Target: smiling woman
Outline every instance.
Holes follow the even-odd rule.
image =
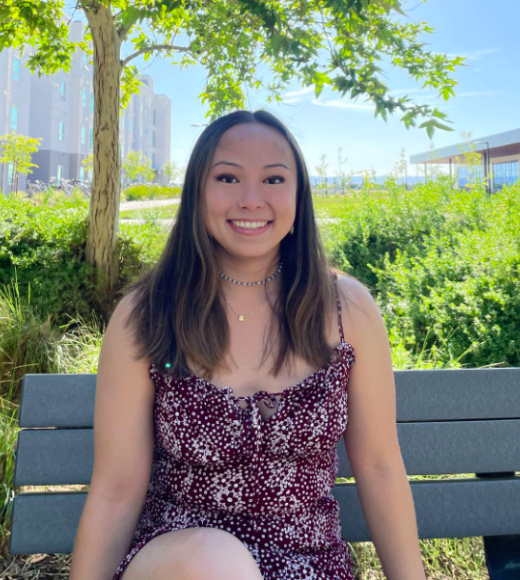
[[[307,170],[298,145],[286,127],[267,111],[238,111],[215,120],[200,135],[189,162],[176,221],[157,265],[127,288],[110,321],[101,352],[96,395],[94,485],[105,497],[119,495],[127,511],[121,536],[131,538],[112,580],[192,580],[354,580],[354,562],[339,521],[339,505],[332,493],[339,466],[336,444],[343,435],[362,484],[364,505],[384,505],[379,486],[370,486],[373,465],[396,474],[389,489],[402,495],[370,530],[385,532],[386,561],[408,572],[401,577],[421,579],[417,536],[398,447],[390,350],[381,317],[366,288],[354,278],[339,274],[326,259],[317,228]],[[396,509],[407,513],[399,534],[388,533]]]

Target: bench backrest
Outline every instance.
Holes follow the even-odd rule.
[[[436,479],[411,482],[420,538],[431,538],[520,534],[520,477],[514,475],[520,468],[520,368],[499,369],[429,370],[395,371],[398,437],[407,475],[471,474],[461,479]],[[14,486],[90,484],[93,468],[93,426],[96,374],[26,374],[23,381]],[[14,497],[10,550],[11,554],[72,553],[76,531],[87,496],[86,492],[57,491],[41,493],[21,492]],[[371,540],[354,483],[337,483],[333,492],[340,505],[340,518],[345,539],[350,542]],[[338,477],[353,477],[343,441],[341,437],[336,445],[340,463]]]

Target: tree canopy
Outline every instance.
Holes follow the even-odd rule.
[[[139,90],[138,70],[131,62],[141,54],[146,60],[154,53],[162,52],[181,68],[199,63],[208,71],[200,99],[209,105],[208,116],[211,120],[236,108],[244,108],[247,102],[246,87],[264,87],[269,93],[268,102],[281,100],[280,94],[293,77],[297,77],[304,87],[313,86],[317,99],[325,85],[349,98],[365,97],[375,104],[375,114],[386,120],[388,113],[402,113],[401,119],[407,128],[420,122],[431,138],[435,128],[450,130],[446,114],[431,106],[412,101],[408,95],[394,97],[385,81],[382,61],[387,60],[389,65],[403,69],[414,79],[437,91],[438,96],[447,101],[453,95],[457,83],[452,75],[465,59],[427,50],[420,37],[435,31],[426,23],[406,21],[401,0],[225,0],[208,3],[201,0],[78,0],[75,9],[94,14],[104,9],[110,11],[116,33],[117,49],[127,40],[132,46],[132,53],[122,60],[122,105],[126,103],[130,94]],[[0,49],[10,45],[20,47],[26,42],[36,47],[36,53],[28,59],[31,70],[48,73],[70,66],[71,55],[75,49],[87,50],[86,42],[75,44],[67,38],[67,19],[63,0],[4,0],[0,9]],[[259,63],[267,64],[273,72],[274,82],[266,83],[256,75]],[[182,30],[191,40],[184,45],[177,44],[175,39]],[[319,57],[322,50],[328,53],[328,62]],[[88,33],[85,40],[93,38]]]

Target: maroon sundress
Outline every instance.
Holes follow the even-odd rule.
[[[344,340],[340,302],[334,273],[338,313],[338,324],[341,340],[331,361],[297,384],[275,394],[262,390],[250,396],[235,396],[231,387],[219,387],[195,375],[175,379],[161,372],[153,362],[150,366],[150,375],[156,386],[154,406],[155,436],[152,478],[128,553],[117,569],[112,580],[118,580],[136,553],[151,539],[165,532],[194,527],[211,527],[226,530],[241,540],[254,558],[265,580],[355,580],[352,555],[342,533],[339,517],[339,504],[332,494],[339,467],[336,445],[345,430],[348,418],[347,387],[351,368],[355,361],[353,346]],[[264,400],[268,407],[277,410],[265,420],[260,413],[256,400]],[[246,409],[238,405],[239,399],[247,402]]]

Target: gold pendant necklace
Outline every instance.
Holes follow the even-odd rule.
[[[241,321],[241,322],[245,320],[245,315],[239,315],[232,307],[230,303],[226,300],[226,302],[237,316],[239,321]],[[246,314],[248,316],[253,313],[264,304],[265,304],[265,301],[264,301],[252,311]]]

